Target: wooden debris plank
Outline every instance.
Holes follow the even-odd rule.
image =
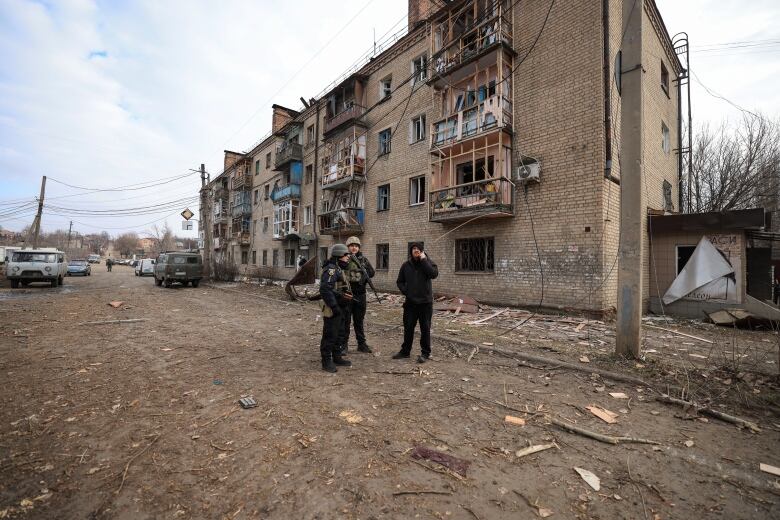
[[[647,324],[643,324],[644,327],[655,329],[679,335],[685,337],[693,339],[710,344],[713,344],[714,342],[710,340],[692,335],[681,332],[674,330]]]
[[[502,314],[509,310],[510,309],[506,308],[504,309],[496,312],[487,317],[474,321],[468,323],[472,325],[484,323],[485,322]]]

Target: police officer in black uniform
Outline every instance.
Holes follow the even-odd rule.
[[[366,286],[369,278],[373,278],[375,271],[368,259],[360,251],[361,244],[358,237],[352,236],[347,239],[346,244],[349,250],[350,256],[348,264],[344,270],[345,278],[349,284],[353,298],[347,308],[347,313],[345,317],[343,334],[339,341],[343,355],[347,353],[350,330],[353,321],[359,352],[372,353],[371,349],[366,342],[366,338],[364,330],[364,321],[367,305],[366,295],[367,297]]]
[[[332,373],[338,372],[336,366],[351,366],[351,361],[344,359],[339,347],[340,336],[343,332],[344,319],[347,313],[346,309],[351,299],[351,294],[343,272],[347,265],[349,259],[348,248],[343,244],[335,244],[331,249],[330,257],[324,264],[320,282],[321,307],[323,316],[323,329],[320,347],[323,370]]]

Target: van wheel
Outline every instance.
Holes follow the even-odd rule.
[[[181,282],[183,287],[187,287],[189,285],[189,281],[185,281],[187,280]]]
[[[163,282],[164,286],[167,288],[171,288],[172,284],[172,283],[169,279],[165,279]]]
[[[51,280],[51,287],[54,288],[58,286],[58,279],[56,278]]]
[[[154,278],[155,284],[156,286],[160,286],[162,285],[162,281],[155,276]]]
[[[191,283],[193,288],[197,288],[199,284],[200,280],[192,280]]]
[[[11,287],[14,288],[14,289],[19,287],[19,280],[11,280]]]
[[[58,280],[58,285],[61,286],[63,285],[64,281],[64,277],[59,277]]]
[[[23,280],[22,282],[21,280],[21,284],[24,288],[25,287],[29,286],[30,282],[25,280]]]

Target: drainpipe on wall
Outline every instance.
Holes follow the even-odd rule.
[[[319,251],[319,243],[317,231],[317,224],[318,220],[317,211],[317,195],[319,183],[318,179],[319,175],[319,168],[318,153],[320,138],[319,140],[320,110],[321,104],[320,100],[317,100],[315,123],[315,148],[314,155],[313,178],[313,191],[312,226],[314,238],[313,241],[313,249],[314,255],[318,255]]]
[[[620,184],[620,180],[612,172],[612,129],[611,106],[610,48],[609,33],[609,0],[602,0],[603,63],[604,108],[604,132],[605,160],[604,177],[614,183]]]

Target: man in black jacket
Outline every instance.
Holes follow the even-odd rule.
[[[347,306],[351,297],[348,284],[344,277],[343,270],[347,265],[349,258],[347,246],[341,244],[335,244],[331,249],[331,255],[323,267],[320,283],[321,307],[323,318],[323,329],[320,347],[322,362],[322,369],[328,372],[335,373],[337,370],[336,366],[351,366],[351,362],[343,358],[339,348],[339,337],[343,329],[343,322]]]
[[[414,337],[415,328],[418,321],[420,325],[420,335],[421,355],[417,358],[418,363],[423,363],[429,359],[431,353],[430,330],[433,311],[433,296],[431,280],[438,277],[438,266],[426,255],[421,242],[413,242],[410,246],[410,258],[401,266],[397,280],[397,286],[405,298],[403,308],[404,340],[400,351],[394,355],[393,359],[409,358]]]

